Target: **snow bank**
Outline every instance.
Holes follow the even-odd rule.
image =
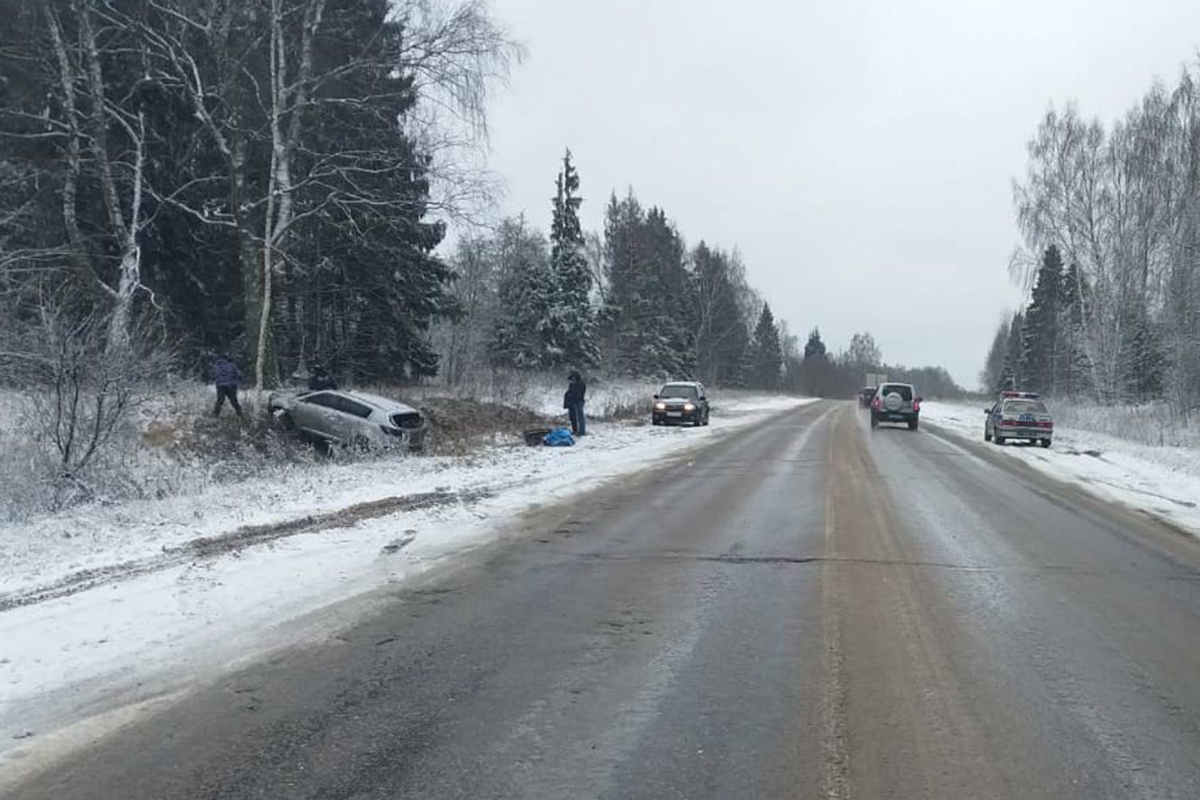
[[[576,447],[561,449],[494,446],[473,457],[404,459],[310,468],[203,491],[193,496],[86,509],[0,530],[0,587],[10,600],[84,570],[100,570],[127,562],[146,564],[200,537],[218,536],[243,526],[277,523],[352,504],[423,492],[446,492],[452,502],[327,529],[308,530],[218,557],[190,559],[75,593],[0,611],[0,774],[34,750],[66,739],[39,735],[104,708],[153,697],[173,686],[217,673],[237,661],[318,631],[332,621],[311,613],[328,605],[418,573],[456,553],[495,539],[503,521],[531,505],[555,502],[666,457],[703,446],[767,416],[811,401],[794,398],[742,396],[723,400],[707,428],[658,428],[642,424],[596,423]],[[28,740],[11,738],[27,729],[39,734]]]
[[[1062,407],[1049,403],[1056,419],[1054,444],[1051,449],[1010,444],[1000,447],[992,446],[992,452],[1016,459],[1057,478],[1081,485],[1098,496],[1144,511],[1200,535],[1200,448],[1193,446],[1160,446],[1142,443],[1103,432],[1120,430],[1140,438],[1152,429],[1148,422],[1144,428],[1133,425],[1121,426],[1128,412],[1117,408],[1106,415],[1096,408]],[[927,402],[922,405],[922,419],[945,431],[983,442],[984,402],[973,405]],[[1182,428],[1175,428],[1173,434],[1186,442]],[[1077,427],[1080,421],[1086,422],[1086,427]]]

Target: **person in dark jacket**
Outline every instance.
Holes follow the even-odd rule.
[[[312,368],[308,383],[308,388],[313,391],[322,390],[336,390],[337,386],[332,376],[331,377],[322,365],[317,365]]]
[[[584,411],[586,389],[586,385],[580,373],[576,370],[572,370],[568,377],[568,388],[564,396],[564,408],[568,410],[572,432],[575,436],[586,436],[586,419]]]
[[[217,359],[214,366],[215,382],[217,395],[214,416],[219,416],[226,399],[240,418],[242,412],[237,395],[241,377],[240,370],[227,354],[221,354]]]

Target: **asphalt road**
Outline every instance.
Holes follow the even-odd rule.
[[[529,513],[502,545],[396,593],[382,612],[327,642],[293,650],[240,672],[101,742],[17,791],[22,800],[92,798],[925,798],[1200,798],[1200,547],[1181,533],[1026,472],[978,445],[962,445],[931,430],[869,429],[861,413],[848,404],[819,403],[788,413],[750,433],[600,490],[570,504]]]

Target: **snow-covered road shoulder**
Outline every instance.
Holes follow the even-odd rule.
[[[1058,479],[1080,485],[1101,498],[1121,503],[1154,516],[1200,536],[1200,452],[1194,448],[1144,445],[1108,435],[1056,425],[1053,448],[1008,444],[991,448],[992,452],[1022,461],[1032,467]],[[922,418],[934,427],[965,438],[982,442],[984,418],[982,406],[927,401],[922,407]]]
[[[30,767],[69,737],[60,729],[87,716],[99,725],[98,711],[152,698],[192,680],[214,676],[238,661],[322,632],[337,622],[312,612],[414,576],[458,553],[495,540],[507,519],[532,506],[557,502],[665,458],[710,444],[746,426],[813,400],[769,396],[736,398],[716,408],[708,428],[661,428],[629,423],[595,423],[574,448],[551,448],[493,445],[469,457],[410,458],[298,469],[285,480],[257,479],[185,497],[86,509],[0,530],[0,772],[19,761]]]

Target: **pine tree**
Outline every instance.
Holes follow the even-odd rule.
[[[605,244],[607,275],[607,305],[603,313],[606,346],[610,348],[613,362],[621,372],[643,376],[684,377],[694,374],[696,359],[694,334],[695,306],[692,301],[692,279],[685,266],[685,250],[677,230],[660,208],[644,210],[631,192],[625,199],[619,201],[613,196],[606,211]]]
[[[775,390],[779,388],[783,365],[783,356],[779,332],[769,305],[764,303],[754,334],[752,347],[753,361],[753,378],[755,386],[762,389]]]
[[[1091,371],[1085,345],[1085,335],[1083,309],[1087,288],[1074,261],[1065,271],[1061,282],[1058,325],[1060,365],[1059,370],[1061,391],[1071,397],[1089,392]]]
[[[529,228],[522,217],[502,221],[496,237],[498,262],[499,309],[497,323],[490,347],[493,364],[529,369],[550,367],[555,363],[556,355],[551,348],[551,276],[546,241],[542,234]]]
[[[821,337],[818,327],[814,327],[810,333],[804,349],[804,355],[805,359],[814,358],[827,358],[827,352],[826,347]]]
[[[1022,334],[1021,372],[1026,389],[1054,394],[1057,390],[1058,374],[1061,363],[1059,348],[1060,286],[1063,273],[1061,256],[1056,246],[1052,245],[1045,251],[1034,285],[1030,304],[1026,312]]]
[[[999,385],[1004,369],[1009,337],[1009,321],[1006,317],[1001,322],[997,329],[987,355],[984,368],[980,374],[980,385],[988,391],[993,391]]]
[[[708,247],[702,240],[692,253],[697,359],[697,371],[702,380],[711,385],[738,386],[745,381],[746,355],[750,340],[749,324],[745,315],[743,300],[746,293],[744,271],[736,254]]]
[[[1023,378],[1021,370],[1022,363],[1024,316],[1023,312],[1019,311],[1014,314],[1009,327],[1009,332],[1003,366],[996,386],[992,387],[994,392],[1020,388]]]
[[[833,384],[836,380],[836,371],[828,358],[826,346],[822,339],[818,328],[814,326],[805,344],[801,383],[804,393],[813,396],[826,396],[834,390]]]
[[[578,215],[582,199],[577,194],[581,182],[571,160],[571,151],[567,149],[562,160],[562,168],[556,179],[556,192],[553,198],[550,265],[552,296],[549,312],[549,350],[553,363],[580,366],[594,365],[598,359],[594,314],[591,304],[592,277],[584,250],[584,239]]]

